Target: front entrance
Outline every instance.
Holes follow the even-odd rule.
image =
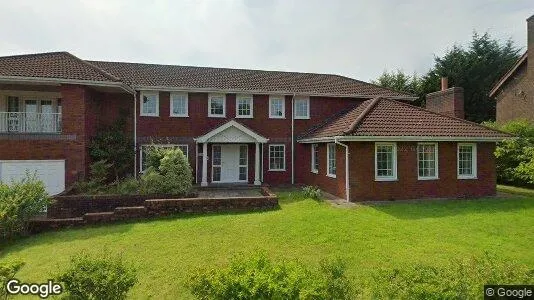
[[[217,183],[248,182],[248,145],[244,144],[214,144],[212,147],[212,182]]]

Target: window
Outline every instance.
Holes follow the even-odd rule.
[[[147,167],[147,163],[146,159],[148,151],[153,147],[160,148],[179,148],[188,159],[188,145],[164,144],[156,144],[158,145],[149,144],[147,145],[141,145],[140,152],[140,171],[143,172],[145,171]]]
[[[419,143],[417,148],[418,158],[418,179],[422,180],[431,179],[438,179],[438,147],[437,143]]]
[[[141,92],[140,98],[141,100],[141,116],[159,116],[159,93],[155,92]]]
[[[226,99],[225,95],[219,94],[211,94],[210,93],[209,98],[208,117],[225,117],[225,105]]]
[[[316,173],[318,173],[319,166],[318,157],[318,144],[312,144],[311,147],[311,172]]]
[[[238,95],[236,98],[236,117],[239,118],[252,118],[253,116],[253,97],[249,95]]]
[[[281,118],[281,119],[285,118],[285,99],[281,96],[271,96],[269,99],[269,118]]]
[[[458,179],[473,179],[477,177],[477,157],[476,144],[458,143],[458,155],[457,159],[458,173]]]
[[[334,143],[330,143],[328,144],[327,145],[327,176],[336,178],[336,146]]]
[[[212,148],[212,181],[215,182],[220,182],[221,180],[222,159],[221,158],[222,156],[221,145],[213,145]]]
[[[240,145],[239,150],[239,180],[242,181],[247,181],[248,177],[248,146],[246,145]]]
[[[294,106],[294,115],[295,119],[309,119],[310,117],[310,111],[309,98],[295,98]]]
[[[173,117],[187,117],[188,115],[188,94],[186,93],[171,93],[170,96],[170,116]]]
[[[380,181],[388,181],[397,180],[396,143],[375,143],[375,180]]]
[[[269,171],[285,171],[285,145],[281,144],[279,145],[269,145]]]

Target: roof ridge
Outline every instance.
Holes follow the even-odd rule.
[[[352,78],[342,75],[333,74],[334,76],[338,76],[344,78],[355,81],[365,84],[370,85],[398,93],[402,93],[408,96],[411,96],[415,98],[417,97],[414,94],[393,89],[393,88],[386,87],[376,84],[369,82],[363,81],[358,79]]]
[[[23,54],[10,55],[4,56],[0,56],[0,59],[7,58],[27,57],[36,56],[46,55],[55,54],[70,54],[69,52],[65,51],[52,51],[50,52],[33,53]]]
[[[112,80],[113,81],[118,81],[122,82],[123,81],[119,78],[106,71],[105,70],[94,65],[89,62],[79,58],[71,53],[66,51],[64,53],[78,61],[83,64],[89,67],[102,74],[103,76],[108,78]]]
[[[347,134],[353,131],[365,117],[376,105],[379,100],[380,102],[381,97],[376,97],[374,98],[366,101],[362,103],[361,105],[367,101],[371,101],[368,105],[353,122],[346,131],[342,133]]]
[[[385,100],[393,102],[398,104],[427,112],[433,114],[441,116],[447,118],[455,120],[472,125],[485,128],[486,129],[513,136],[509,133],[489,127],[485,125],[471,121],[447,115],[442,113],[436,112],[417,106],[408,104],[397,100],[380,97],[378,98],[383,98],[383,100]]]

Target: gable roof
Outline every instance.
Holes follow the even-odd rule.
[[[196,143],[205,143],[209,141],[212,137],[216,136],[221,133],[230,128],[235,128],[254,139],[255,140],[260,143],[267,143],[268,139],[258,134],[249,128],[235,120],[230,120],[230,121],[220,126],[219,126],[205,134],[195,139]]]
[[[117,82],[121,80],[120,79],[93,65],[76,57],[68,52],[51,52],[47,53],[21,55],[0,57],[0,76],[19,77],[50,78],[90,81]]]
[[[300,142],[310,142],[331,139],[335,137],[341,137],[347,140],[367,140],[387,139],[419,140],[431,139],[436,140],[482,140],[495,141],[511,137],[512,135],[485,127],[479,124],[437,113],[405,103],[380,97],[363,102],[359,105],[346,113],[324,124],[309,131],[300,137]]]
[[[494,97],[496,93],[517,71],[522,65],[527,63],[528,57],[528,51],[523,54],[507,73],[504,74],[497,82],[491,90],[489,94],[490,97]]]
[[[108,71],[138,89],[162,88],[187,89],[225,92],[297,94],[354,97],[363,97],[367,98],[379,96],[408,100],[416,99],[413,95],[393,90],[350,78],[338,75],[307,73],[255,70],[220,68],[168,65],[119,62],[89,61],[90,63]]]

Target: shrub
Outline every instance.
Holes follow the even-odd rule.
[[[116,183],[115,184],[114,189],[114,193],[124,195],[131,195],[139,193],[139,181],[136,179],[132,177],[128,177]]]
[[[21,269],[24,264],[23,262],[13,262],[9,263],[5,262],[4,263],[0,263],[0,298],[3,299],[7,299],[8,293],[7,295],[6,286],[9,280],[14,279],[14,278],[17,272]]]
[[[116,180],[125,176],[133,171],[133,166],[135,155],[133,150],[134,144],[132,138],[126,134],[126,116],[125,112],[121,112],[119,119],[109,126],[98,130],[98,132],[91,142],[89,149],[90,158],[94,161],[99,161],[104,160],[113,165],[112,173]]]
[[[494,123],[487,122],[485,125],[504,131],[517,136],[517,138],[506,140],[498,143],[495,151],[497,175],[497,179],[499,183],[518,185],[522,186],[529,185],[534,185],[534,125],[526,120],[514,120],[501,125]]]
[[[109,171],[112,166],[112,164],[108,164],[106,160],[100,160],[96,162],[95,162],[90,165],[90,180],[102,185],[106,183],[108,181],[109,175]]]
[[[187,159],[180,149],[176,148],[177,149],[165,149],[163,158],[161,158],[159,166],[156,170],[155,166],[150,166],[141,177],[141,193],[146,194],[165,194],[184,195],[190,192],[192,188],[193,177],[192,176],[192,170]]]
[[[27,174],[21,181],[13,182],[9,185],[5,183],[0,182],[0,236],[3,238],[9,238],[26,232],[28,223],[31,218],[43,212],[46,208],[50,201],[43,183],[37,179],[35,175],[31,175]]]
[[[275,263],[268,259],[263,252],[247,257],[241,255],[234,258],[227,268],[198,271],[190,277],[188,285],[192,293],[200,299],[350,299],[350,284],[345,276],[345,266],[338,262],[332,264],[324,262],[319,270],[310,270],[298,263],[284,261],[279,263]]]
[[[128,292],[137,282],[136,270],[126,264],[120,256],[111,256],[108,254],[92,257],[86,254],[81,254],[71,258],[71,263],[68,269],[57,276],[57,280],[61,282],[68,296],[73,299],[125,299]]]
[[[321,190],[316,186],[306,186],[302,188],[302,192],[303,191],[305,197],[317,200],[321,198],[322,194]]]
[[[481,298],[484,284],[528,284],[534,282],[534,272],[520,265],[499,261],[487,254],[481,258],[475,258],[451,261],[447,266],[441,268],[422,265],[411,266],[402,269],[382,270],[373,275],[374,282],[370,285],[372,292],[371,298],[382,299],[474,299]]]

